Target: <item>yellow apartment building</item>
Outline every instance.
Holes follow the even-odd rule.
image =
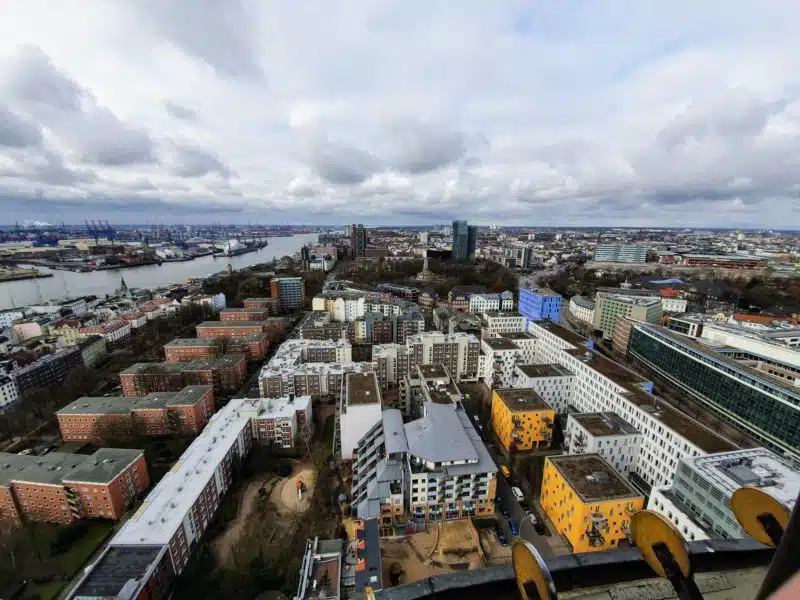
[[[525,451],[549,446],[552,439],[553,428],[556,412],[535,390],[528,388],[518,389],[494,389],[492,396],[491,421],[493,429],[506,451]]]
[[[543,509],[561,535],[568,540],[574,553],[589,552],[617,548],[620,544],[629,542],[631,516],[644,507],[644,497],[638,492],[599,454],[580,454],[546,457],[545,462],[540,500]]]

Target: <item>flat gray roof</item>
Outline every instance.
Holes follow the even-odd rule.
[[[60,485],[65,481],[96,483],[109,483],[127,466],[143,454],[143,450],[102,448],[90,456],[56,452],[41,456],[0,453],[0,485],[7,486],[14,481],[54,485]]]
[[[492,337],[488,338],[484,338],[483,340],[491,349],[496,350],[513,350],[519,348],[510,340],[505,338],[499,337]]]
[[[556,363],[552,364],[531,364],[517,365],[517,368],[529,377],[534,378],[543,377],[574,376],[574,373],[560,365]]]
[[[173,406],[193,405],[214,387],[203,385],[188,386],[177,392],[155,392],[142,397],[116,396],[106,397],[81,397],[56,412],[56,415],[63,415],[84,414],[88,415],[103,414],[127,414],[134,410],[158,409]]]
[[[585,428],[591,435],[598,436],[607,436],[634,435],[639,433],[637,429],[615,412],[597,412],[595,413],[580,413],[570,414],[568,417],[573,419]]]

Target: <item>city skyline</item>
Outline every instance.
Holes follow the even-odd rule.
[[[481,225],[584,226],[782,228],[798,210],[797,152],[799,43],[792,29],[800,6],[762,6],[750,3],[672,3],[668,12],[647,1],[632,7],[623,2],[531,7],[526,2],[444,4],[350,2],[345,9],[306,11],[290,3],[187,2],[172,11],[156,1],[86,2],[84,11],[35,0],[7,5],[0,35],[0,203],[7,220],[81,221],[86,217],[121,222],[302,222],[312,225],[359,222],[369,226],[394,220],[412,225],[463,219]]]

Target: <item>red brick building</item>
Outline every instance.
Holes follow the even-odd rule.
[[[196,326],[197,338],[240,338],[267,332],[271,343],[276,343],[282,339],[285,333],[283,318],[271,317],[265,320],[253,321],[205,321]]]
[[[266,320],[270,315],[269,309],[259,308],[228,308],[219,312],[220,321],[253,321]]]
[[[17,522],[28,521],[42,521],[66,524],[86,518],[99,518],[119,520],[133,503],[149,486],[149,477],[143,450],[102,448],[90,456],[55,452],[42,456],[22,456],[14,454],[0,453],[4,467],[0,481],[0,518]]]
[[[207,386],[188,386],[177,392],[161,392],[149,394],[143,397],[83,397],[71,403],[56,413],[62,437],[66,442],[84,442],[103,443],[103,435],[110,430],[103,427],[110,422],[126,423],[132,419],[138,420],[144,434],[150,436],[157,436],[181,434],[186,435],[198,435],[215,412],[213,387]]]
[[[144,396],[151,393],[177,391],[188,385],[212,385],[216,394],[223,394],[235,391],[243,384],[247,376],[247,364],[245,354],[227,354],[215,359],[194,360],[186,362],[138,363],[119,373],[123,396]]]
[[[279,299],[276,297],[265,297],[263,298],[248,298],[243,301],[243,307],[246,309],[252,309],[254,308],[267,310],[270,315],[277,315],[280,311]]]
[[[226,353],[233,354],[245,354],[249,360],[263,360],[269,348],[269,341],[268,334],[261,333],[240,338],[176,338],[164,346],[165,358],[168,362],[185,362],[200,359],[216,359]]]

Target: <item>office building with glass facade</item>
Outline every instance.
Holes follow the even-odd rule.
[[[645,324],[636,324],[631,332],[627,355],[658,376],[679,388],[696,400],[705,408],[775,451],[800,457],[800,389],[790,382],[757,370],[707,346],[663,328]]]

